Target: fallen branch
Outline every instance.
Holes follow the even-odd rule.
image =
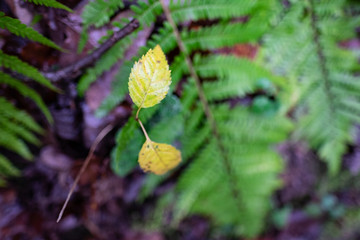
[[[52,72],[46,72],[42,74],[52,82],[57,82],[64,79],[73,79],[80,76],[82,73],[83,69],[93,65],[96,60],[97,60],[108,50],[118,41],[122,39],[130,34],[136,30],[140,25],[138,20],[134,19],[129,23],[121,29],[117,31],[105,42],[101,46],[85,57],[77,62],[63,68],[59,70]]]

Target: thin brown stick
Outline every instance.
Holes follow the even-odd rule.
[[[61,219],[68,203],[77,185],[77,184],[90,162],[98,145],[107,134],[112,130],[114,126],[111,124],[109,124],[99,133],[92,144],[88,155],[85,161],[75,179],[75,180],[72,185],[65,201],[56,221],[58,223]]]
[[[234,175],[231,167],[231,163],[227,156],[224,145],[221,140],[219,132],[214,118],[207,100],[200,80],[193,66],[192,59],[191,61],[190,55],[185,46],[182,40],[178,29],[171,15],[170,11],[168,7],[163,0],[159,0],[161,4],[165,14],[166,18],[172,27],[178,45],[182,53],[184,54],[185,60],[191,76],[194,80],[200,100],[206,116],[210,124],[211,129],[222,156],[223,163],[225,167],[225,171],[226,171],[229,177],[230,183],[230,187],[233,196],[238,203],[239,207],[242,203],[240,199],[240,195],[237,188],[236,179],[235,175]]]
[[[42,74],[52,82],[57,82],[64,79],[73,79],[81,75],[83,70],[84,69],[92,65],[97,60],[108,50],[117,42],[130,34],[136,30],[140,25],[138,20],[134,19],[129,23],[121,29],[117,31],[105,42],[101,46],[95,50],[90,54],[86,56],[82,59],[59,70],[52,72],[46,72]]]

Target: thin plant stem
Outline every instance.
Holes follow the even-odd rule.
[[[324,49],[321,44],[321,39],[320,41],[321,33],[319,28],[317,25],[317,17],[315,11],[315,4],[314,0],[309,0],[309,5],[311,25],[310,25],[312,29],[313,33],[313,39],[315,44],[316,52],[317,57],[319,61],[319,66],[321,71],[323,83],[324,85],[324,91],[328,99],[328,103],[331,111],[331,114],[334,114],[335,110],[335,105],[334,101],[335,97],[331,91],[331,83],[328,70],[327,71],[326,64],[326,59],[324,51]]]
[[[114,126],[111,124],[109,124],[99,133],[92,144],[87,157],[86,157],[85,161],[75,179],[75,180],[72,185],[65,201],[56,221],[58,223],[61,219],[69,201],[80,179],[82,175],[85,171],[91,160],[98,145],[108,133],[112,130]]]
[[[137,118],[137,120],[140,125],[145,136],[147,140],[151,140],[150,139],[145,128],[144,127],[140,119]]]
[[[233,172],[231,166],[231,161],[228,159],[225,148],[221,140],[219,132],[213,115],[206,97],[199,77],[194,67],[189,53],[182,40],[178,29],[172,17],[169,9],[164,0],[159,0],[161,4],[165,14],[166,18],[172,27],[177,43],[182,53],[184,54],[185,60],[191,76],[194,80],[196,86],[200,101],[204,110],[206,117],[210,124],[213,135],[220,152],[222,156],[222,160],[229,178],[231,191],[234,198],[237,202],[238,207],[243,206],[237,186],[236,182],[236,177]]]

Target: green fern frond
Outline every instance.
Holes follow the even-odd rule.
[[[223,20],[232,18],[246,16],[256,9],[258,13],[260,8],[271,9],[269,8],[275,9],[274,4],[275,2],[271,0],[264,3],[261,1],[247,1],[225,0],[227,1],[216,0],[212,1],[208,0],[201,0],[187,1],[171,0],[169,7],[175,22],[178,23],[191,20],[208,19],[221,19]],[[144,25],[148,25],[156,20],[154,19],[163,12],[162,11],[160,1],[152,0],[147,3],[139,1],[139,6],[132,4],[131,9],[136,13],[135,17]]]
[[[160,45],[163,51],[167,53],[177,47],[176,41],[174,36],[172,35],[173,31],[170,24],[166,22],[165,22],[163,27],[159,29],[158,33],[153,35],[152,36],[150,40],[148,40],[146,46],[140,50],[139,54],[140,56],[146,53],[146,49],[150,47],[151,48],[155,47],[156,45]]]
[[[58,89],[52,85],[50,81],[45,78],[35,67],[33,67],[25,62],[21,61],[18,57],[10,55],[3,53],[0,49],[0,67],[4,67],[12,70],[30,78],[34,80],[40,84],[49,88],[56,91]]]
[[[0,129],[1,132],[0,137],[0,146],[15,152],[24,158],[28,160],[32,159],[32,155],[25,143],[19,138],[15,135],[11,133],[5,129]]]
[[[23,126],[17,123],[18,122],[13,122],[12,120],[0,115],[0,129],[6,130],[7,131],[13,135],[23,139],[29,143],[36,145],[38,145],[41,143],[40,142],[34,134]]]
[[[235,187],[240,190],[240,201],[244,203],[244,209],[236,210],[238,204],[230,188],[228,176],[221,161],[220,150],[211,135],[210,127],[202,122],[203,113],[201,108],[197,105],[194,110],[190,107],[196,102],[197,93],[190,81],[189,85],[184,90],[182,100],[185,109],[192,109],[185,123],[185,132],[181,140],[184,160],[193,158],[190,166],[182,176],[178,185],[178,189],[181,195],[177,204],[176,215],[176,220],[180,219],[189,212],[204,214],[213,217],[213,221],[221,225],[228,224],[238,228],[238,233],[247,236],[255,236],[263,226],[262,220],[269,208],[268,198],[274,189],[278,187],[280,183],[276,176],[282,169],[282,159],[273,151],[273,145],[285,139],[292,128],[291,122],[287,119],[278,115],[270,118],[254,114],[249,110],[239,107],[230,110],[226,105],[220,105],[212,108],[217,124],[219,132],[227,154],[232,163],[239,185]],[[255,76],[255,79],[267,77],[280,87],[283,83],[282,79],[272,76],[268,71],[245,59],[239,59],[226,56],[217,56],[197,60],[196,69],[199,73],[203,73],[202,77],[234,77],[243,70],[250,76]],[[219,91],[227,86],[221,83],[218,87]],[[213,189],[221,189],[220,198],[218,192],[214,193]],[[259,71],[259,76],[250,74]],[[235,66],[240,66],[238,72]],[[237,71],[232,75],[233,70]]]
[[[184,56],[182,55],[184,54],[179,54],[181,55],[176,56],[174,60],[170,66],[172,80],[172,84],[170,87],[170,91],[173,92],[182,78],[184,74],[188,72]]]
[[[183,145],[182,148],[182,152],[184,161],[186,161],[191,157],[197,156],[196,155],[196,153],[208,142],[206,141],[211,135],[211,128],[207,125],[199,127],[198,126],[197,130],[192,132],[186,128],[186,132],[183,136],[182,141]]]
[[[91,25],[93,25],[96,27],[100,27],[109,22],[114,13],[120,8],[124,7],[123,1],[121,0],[94,0],[89,3],[85,6],[81,16],[83,25],[87,27]]]
[[[28,113],[22,111],[17,108],[10,102],[3,97],[0,97],[0,146],[15,153],[28,160],[31,160],[33,156],[27,144],[39,145],[40,142],[35,133],[42,134],[43,130]],[[18,57],[6,54],[0,50],[0,68],[13,71],[14,75],[19,74],[32,79],[38,83],[53,90],[59,90],[54,86],[35,68],[19,59]],[[33,29],[23,24],[19,20],[7,16],[2,12],[0,12],[0,27],[16,35],[42,44],[63,51],[60,47]],[[0,84],[13,88],[23,96],[33,100],[43,113],[49,122],[52,122],[52,118],[48,108],[38,93],[19,80],[0,70]],[[0,154],[0,185],[5,185],[5,177],[12,176],[18,176],[20,173],[18,169],[12,165],[10,161],[5,156]],[[72,10],[54,0],[26,0],[36,4],[60,8],[70,11]]]
[[[182,156],[185,161],[189,159],[190,157],[195,155],[196,151],[200,149],[204,145],[211,134],[211,129],[209,125],[203,122],[205,117],[202,106],[198,103],[190,112],[190,109],[185,107],[187,102],[193,102],[197,98],[197,94],[190,95],[188,89],[185,89],[183,95],[182,99],[183,109],[183,113],[186,118],[186,126],[184,130],[184,133],[181,139],[182,145]],[[192,86],[192,91],[194,88]]]
[[[0,111],[0,115],[1,115],[8,118],[13,120],[11,121],[15,121],[22,125],[28,129],[37,133],[41,134],[43,133],[43,129],[25,112],[20,110],[15,107],[3,97],[0,97],[0,107],[1,105]]]
[[[31,160],[33,156],[25,142],[36,145],[40,145],[40,141],[37,138],[33,132],[40,133],[38,134],[44,133],[42,129],[31,117],[31,116],[15,107],[3,97],[0,97],[0,146],[16,153],[27,160]],[[20,173],[18,169],[12,165],[10,161],[4,156],[0,154],[0,177],[14,176],[18,176]],[[5,75],[0,77],[2,79],[7,75],[3,74]],[[4,185],[6,180],[3,180]]]
[[[20,175],[20,171],[4,156],[0,154],[0,177],[3,176],[18,176]]]
[[[65,10],[69,12],[73,12],[70,8],[60,3],[55,0],[23,0],[25,1],[33,3],[37,5],[41,5],[43,6],[57,8]]]
[[[24,84],[18,80],[13,78],[9,75],[2,72],[0,72],[0,83],[2,83],[7,85],[15,89],[20,92],[23,96],[28,97],[34,101],[41,110],[46,117],[50,124],[53,120],[49,110],[38,93]]]
[[[204,91],[209,101],[222,100],[233,97],[241,97],[255,90],[258,84],[262,79],[266,79],[278,85],[284,85],[284,81],[280,78],[275,76],[270,72],[247,59],[228,56],[209,56],[196,61],[195,68],[201,78],[217,77],[218,81],[204,83]]]
[[[185,113],[191,110],[194,104],[194,103],[198,97],[198,93],[193,79],[189,79],[189,81],[184,87],[183,93],[181,98],[181,102]]]
[[[195,62],[195,66],[198,73],[202,78],[216,77],[221,78],[229,77],[230,78],[240,78],[245,80],[243,81],[247,81],[250,79],[266,78],[270,80],[278,85],[285,85],[281,78],[274,75],[269,71],[261,66],[246,58],[242,58],[226,55],[211,55],[204,57],[196,57]]]
[[[138,2],[138,5],[131,5],[131,10],[135,13],[135,17],[138,19],[142,26],[148,26],[155,21],[156,17],[162,13],[162,8],[160,2],[157,0],[149,0],[148,3],[141,1]]]
[[[186,133],[193,133],[199,128],[201,123],[202,123],[203,118],[205,117],[204,112],[201,105],[199,104],[197,104],[197,105],[191,112],[187,110],[188,111],[184,111],[184,115],[189,118],[188,119],[186,130]],[[190,135],[192,134],[188,134]]]
[[[31,143],[36,145],[40,143],[36,138],[32,132],[42,133],[43,130],[41,128],[28,114],[16,108],[9,102],[4,98],[0,98],[0,105],[2,106],[0,110],[0,146],[4,147],[17,153],[26,159],[30,160],[33,157],[28,148],[22,139],[23,139]]]
[[[213,26],[200,28],[199,30],[185,31],[181,32],[181,36],[188,50],[191,51],[198,49],[204,50],[207,49],[213,49],[222,47],[227,46],[231,46],[237,43],[250,42],[254,42],[259,39],[265,31],[261,28],[257,28],[257,29],[252,26],[250,28],[247,24],[239,23],[235,23],[231,24],[227,23],[225,24],[220,24]]]
[[[181,218],[187,211],[210,215],[217,224],[230,224],[237,228],[238,232],[246,236],[254,236],[263,226],[262,222],[269,207],[268,198],[274,189],[279,186],[279,181],[276,176],[282,170],[282,160],[272,149],[273,145],[285,139],[292,126],[288,119],[280,116],[267,119],[262,116],[257,116],[241,106],[230,110],[226,105],[219,105],[213,110],[227,155],[231,160],[232,168],[237,179],[237,187],[240,191],[240,199],[243,204],[239,209],[227,182],[228,177],[221,161],[220,152],[213,138],[207,143],[181,178],[178,187],[181,195],[177,205],[177,217]],[[192,135],[184,139],[184,143],[197,136]],[[214,189],[218,189],[215,195]]]
[[[251,1],[223,0],[204,0],[186,1],[172,0],[170,3],[170,8],[173,19],[178,23],[187,20],[212,19],[229,19],[235,17],[246,16],[251,10],[259,1]]]
[[[27,26],[19,21],[20,20],[12,18],[4,15],[6,14],[2,12],[0,12],[0,28],[5,29],[18,36],[29,39],[33,41],[38,42],[45,45],[56,49],[62,51],[61,47],[60,47],[56,44],[39,33],[32,28]]]
[[[183,139],[187,139],[187,141],[183,140],[183,147],[182,151],[184,160],[185,161],[192,157],[196,157],[198,152],[203,146],[207,144],[207,140],[211,135],[211,130],[210,128],[208,125],[201,127],[196,131],[196,133],[190,133],[186,134]]]
[[[88,35],[87,31],[91,25],[93,25],[98,28],[110,22],[110,18],[114,15],[116,11],[124,6],[123,1],[121,0],[92,0],[85,6],[81,16],[82,20],[83,27],[78,45],[78,53],[82,52],[88,39]]]
[[[330,174],[336,174],[340,169],[342,155],[347,151],[347,144],[352,141],[351,130],[354,123],[359,123],[360,105],[358,90],[359,86],[357,77],[352,76],[360,67],[354,54],[338,46],[339,41],[355,36],[355,27],[359,25],[359,20],[347,21],[348,16],[343,12],[345,1],[333,1],[330,5],[329,1],[322,1],[314,3],[310,1],[294,1],[281,22],[265,40],[265,50],[269,65],[275,71],[286,76],[290,75],[298,80],[301,91],[300,106],[306,109],[307,113],[299,119],[299,126],[296,136],[305,138],[313,148],[317,149],[321,158],[327,162]],[[304,16],[303,11],[309,11],[309,15]]]
[[[197,198],[202,189],[208,184],[208,180],[211,179],[217,175],[217,170],[215,170],[216,167],[221,168],[217,161],[212,159],[217,159],[221,158],[218,151],[216,151],[216,145],[214,140],[211,140],[201,151],[196,161],[193,161],[180,180],[177,185],[178,190],[181,192],[181,195],[177,202],[176,207],[176,214],[175,219],[179,220],[187,215]],[[195,175],[197,177],[195,180]]]

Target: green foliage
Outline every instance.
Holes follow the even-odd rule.
[[[6,29],[10,32],[18,36],[32,40],[59,50],[63,50],[59,46],[36,31],[34,29],[23,24],[17,19],[12,18],[7,16],[2,12],[0,12],[0,28],[5,29]]]
[[[359,24],[360,19],[352,16],[347,16],[345,12],[345,1],[339,0],[337,1],[321,1],[312,3],[312,1],[293,1],[289,9],[284,9],[285,13],[278,25],[266,38],[264,55],[268,66],[275,71],[290,78],[295,78],[298,82],[298,89],[300,87],[299,110],[305,109],[306,114],[299,114],[297,136],[306,139],[313,148],[317,149],[321,158],[327,162],[330,173],[335,174],[340,170],[342,155],[346,152],[347,144],[352,141],[351,130],[354,123],[359,123],[360,105],[358,92],[359,88],[358,79],[353,74],[360,69],[355,55],[338,45],[340,41],[353,37],[355,33],[355,29]],[[305,10],[308,14],[304,15]]]
[[[276,176],[282,170],[282,161],[272,148],[276,143],[285,140],[293,125],[283,116],[278,111],[270,116],[252,111],[250,107],[244,107],[240,106],[230,109],[228,104],[218,104],[218,102],[237,97],[243,97],[257,90],[259,80],[266,78],[278,87],[284,85],[284,80],[273,75],[268,71],[245,59],[240,59],[229,56],[214,56],[210,56],[197,59],[195,67],[200,77],[207,79],[216,77],[217,81],[203,82],[205,94],[212,107],[219,133],[222,150],[212,134],[208,123],[204,118],[204,114],[196,99],[196,91],[193,85],[185,88],[183,95],[183,104],[192,111],[187,113],[184,133],[182,140],[184,158],[193,160],[191,164],[182,176],[178,184],[178,188],[181,194],[176,206],[176,218],[180,219],[188,213],[200,213],[212,216],[214,221],[221,225],[229,225],[237,228],[237,233],[249,236],[254,236],[263,228],[262,220],[269,209],[270,203],[268,198],[274,189],[279,186],[279,181]],[[236,179],[231,179],[222,159],[229,158],[233,175]],[[234,184],[239,193],[236,198],[233,192]],[[216,194],[212,191],[217,188]],[[195,108],[190,106],[195,104]]]
[[[182,31],[181,35],[185,45],[190,51],[199,50],[213,49],[248,41],[252,42],[259,38],[264,31],[265,27],[253,29],[254,27],[250,28],[250,24],[253,24],[266,21],[263,19],[261,20],[251,21],[245,24],[239,23],[230,24],[222,23],[209,27],[205,27],[199,30],[186,30]],[[177,46],[171,27],[165,23],[163,28],[159,30],[159,33],[154,35],[151,40],[147,43],[146,47],[140,49],[138,56],[133,58],[134,60],[126,62],[115,79],[122,82],[127,81],[129,75],[134,61],[143,55],[146,51],[146,49],[152,48],[156,45],[159,44],[165,53],[169,52]],[[120,89],[115,86],[112,92],[103,103],[101,107],[102,112],[108,112],[120,102],[110,101],[107,99],[116,99],[117,94]],[[169,66],[172,72],[176,71],[178,66]]]
[[[72,12],[72,10],[66,6],[60,3],[55,0],[23,0],[25,1],[33,3],[37,5],[43,5],[43,6],[56,8],[63,9],[67,11]]]
[[[254,236],[262,229],[264,217],[270,206],[269,197],[274,189],[278,187],[280,183],[276,176],[282,169],[282,162],[271,146],[285,139],[291,127],[290,121],[280,115],[268,118],[251,113],[247,108],[239,107],[230,110],[227,104],[222,104],[213,109],[221,138],[225,151],[223,155],[214,138],[208,135],[208,141],[202,141],[203,137],[192,134],[184,138],[184,142],[190,139],[201,138],[202,142],[200,148],[196,150],[196,154],[190,166],[182,176],[178,184],[178,188],[181,194],[177,204],[177,219],[190,212],[210,215],[217,224],[234,226],[239,234]],[[232,173],[237,178],[232,182],[222,160],[224,154],[230,160]],[[237,199],[233,193],[233,184],[239,192]]]
[[[15,153],[28,160],[32,160],[32,155],[27,144],[40,145],[40,142],[34,133],[42,134],[43,130],[32,118],[29,114],[17,108],[10,102],[3,97],[0,97],[0,146]],[[33,101],[41,110],[49,122],[53,121],[49,110],[39,94],[20,80],[12,76],[20,73],[24,77],[29,78],[42,85],[52,90],[57,90],[40,72],[39,70],[18,58],[18,57],[6,54],[0,50],[0,84],[5,85],[14,89],[19,92],[22,96],[27,97]],[[17,19],[5,16],[4,12],[0,12],[0,28],[6,29],[10,32],[18,36],[29,39],[54,48],[60,50],[62,49],[51,41],[43,36],[32,28],[23,24]],[[19,175],[19,170],[13,166],[9,160],[4,155],[0,155],[0,185],[5,185],[5,177]],[[37,4],[61,8],[68,10],[67,7],[55,1],[49,1],[35,0],[30,2]],[[4,72],[5,69],[12,71],[12,75]]]
[[[0,177],[5,176],[18,176],[20,173],[18,169],[14,167],[8,159],[2,155],[0,155]],[[1,187],[1,183],[0,185]]]
[[[242,59],[230,56],[211,56],[198,58],[195,67],[200,77],[204,78],[215,77],[220,79],[217,81],[204,83],[204,90],[209,101],[220,100],[235,97],[240,97],[255,91],[258,87],[259,80],[263,79],[267,79],[271,82],[284,85],[283,79],[275,76],[270,72],[263,68],[246,59]]]
[[[78,52],[81,52],[85,46],[88,38],[87,33],[88,28],[93,25],[98,28],[109,22],[111,18],[118,9],[123,7],[124,5],[122,0],[92,0],[85,6],[81,18],[82,16],[83,31],[82,29],[81,37],[78,48]]]
[[[120,176],[124,176],[128,174],[132,170],[136,167],[137,163],[137,159],[139,150],[144,142],[144,138],[141,132],[137,127],[137,123],[132,116],[125,125],[121,129],[117,134],[116,141],[117,147],[113,149],[112,155],[112,159],[115,159],[111,163],[112,170]]]
[[[171,142],[178,138],[180,132],[184,134],[180,137],[182,154],[185,161],[191,160],[190,166],[181,177],[177,190],[180,196],[176,204],[176,221],[190,213],[202,213],[213,217],[217,224],[237,227],[238,233],[248,236],[255,236],[263,227],[263,220],[269,208],[269,196],[280,183],[276,176],[282,169],[281,159],[273,149],[275,144],[285,139],[291,128],[291,123],[276,108],[270,116],[260,112],[253,112],[250,106],[231,109],[227,105],[218,103],[233,98],[239,98],[257,91],[260,79],[267,79],[276,89],[274,94],[278,94],[277,88],[286,89],[284,79],[275,76],[260,66],[245,59],[222,56],[210,56],[196,56],[194,60],[196,70],[202,79],[216,79],[216,81],[205,81],[203,85],[207,99],[212,103],[212,109],[219,129],[220,139],[214,139],[209,124],[197,99],[197,92],[190,78],[185,86],[181,98],[182,109],[180,114],[171,113],[165,107],[153,112],[148,119],[147,125],[151,130],[149,135],[159,142]],[[190,52],[201,50],[207,51],[244,42],[257,42],[267,29],[276,12],[276,1],[250,1],[228,1],[242,8],[226,6],[224,11],[215,11],[215,6],[219,5],[220,1],[171,2],[170,7],[178,23],[194,20],[221,18],[218,23],[198,29],[182,28],[181,37]],[[113,91],[100,108],[101,116],[109,111],[123,99],[125,93],[123,89],[126,85],[133,62],[158,43],[166,54],[178,47],[169,23],[165,22],[163,27],[158,30],[132,60],[125,63],[115,79]],[[137,153],[143,141],[137,126],[132,119],[121,129],[117,137],[117,144],[112,155],[112,167],[117,174],[123,176],[136,166]],[[142,24],[150,25],[162,11],[160,4],[157,0],[131,7]],[[180,53],[170,66],[172,73],[172,92],[180,80],[187,75],[188,71],[183,57]],[[149,176],[150,185],[146,184],[141,196],[142,200],[164,178]],[[229,177],[223,161],[224,157],[230,160],[235,181]],[[244,13],[250,15],[249,21],[233,23],[229,21],[233,17],[242,17]],[[239,190],[239,196],[235,197],[232,192],[234,188]],[[225,149],[224,153],[219,149],[218,140]],[[221,194],[215,193],[212,189],[221,189]],[[240,208],[238,202],[244,203]],[[164,115],[158,119],[156,115]],[[249,132],[249,128],[254,130]]]
[[[95,0],[90,2],[90,3],[86,5],[82,13],[82,15],[83,25],[88,27],[89,26],[93,25],[96,27],[100,27],[109,22],[110,18],[118,9],[123,7],[124,5],[122,1],[116,0]]]
[[[175,206],[174,218],[177,222],[190,213],[203,214],[210,217],[217,225],[233,227],[240,234],[250,237],[257,235],[263,228],[263,221],[270,207],[269,197],[280,184],[277,176],[282,170],[282,161],[275,149],[275,145],[285,140],[294,128],[296,138],[305,139],[328,164],[330,173],[337,173],[341,164],[341,158],[352,141],[352,127],[360,121],[359,86],[355,73],[359,71],[356,54],[340,47],[339,43],[354,36],[354,29],[359,26],[359,18],[349,15],[345,0],[327,1],[309,1],[291,0],[288,5],[275,0],[267,1],[206,0],[176,1],[169,2],[169,9],[180,30],[180,36],[190,54],[216,122],[217,134],[212,130],[211,123],[198,99],[198,93],[193,80],[188,77],[189,72],[183,55],[177,51],[177,43],[170,25],[166,22],[155,32],[132,60],[124,62],[114,81],[112,92],[98,109],[97,116],[104,116],[125,99],[128,79],[133,63],[158,43],[165,53],[174,57],[170,65],[172,76],[171,93],[181,80],[181,86],[176,93],[180,96],[181,112],[162,115],[166,111],[161,108],[143,112],[148,116],[146,125],[151,129],[150,136],[155,135],[157,140],[179,144],[184,161],[189,164],[180,177],[175,191],[178,196]],[[143,140],[136,124],[132,118],[119,132],[112,157],[112,167],[117,174],[123,176],[129,173],[136,165],[137,152]],[[258,58],[253,61],[230,56],[214,55],[218,48],[229,47],[239,43],[259,43],[263,43]],[[131,6],[135,18],[139,20],[142,26],[152,26],[163,11],[159,1],[151,0]],[[140,198],[144,199],[164,178],[149,175]],[[81,90],[85,92],[90,83],[111,66],[97,68],[98,72],[89,74],[94,76]],[[288,117],[290,109],[295,119],[295,128]],[[196,21],[202,20],[209,24],[197,26]],[[116,64],[115,58],[109,65]]]
[[[242,42],[254,42],[267,30],[269,22],[276,11],[277,7],[276,1],[270,1],[266,3],[246,3],[238,1],[235,8],[226,7],[226,11],[215,12],[215,7],[219,5],[221,1],[206,1],[207,5],[203,5],[203,1],[187,1],[183,4],[173,1],[170,5],[170,9],[174,10],[175,18],[178,22],[184,22],[192,19],[196,20],[202,17],[209,19],[213,19],[217,17],[223,18],[223,21],[209,27],[205,27],[198,30],[192,30],[184,29],[181,34],[184,41],[189,50],[210,49],[231,45]],[[105,115],[123,100],[123,94],[118,94],[124,92],[123,87],[127,80],[134,62],[142,56],[150,48],[152,48],[159,44],[165,53],[169,52],[177,46],[171,27],[165,22],[163,27],[148,41],[146,46],[141,48],[136,56],[130,61],[125,62],[117,75],[116,75],[111,94],[105,99],[97,113],[100,118]],[[138,5],[130,5],[135,14],[134,17],[139,20],[142,26],[150,25],[162,11],[160,2],[156,0],[152,0],[147,3],[139,1]],[[99,61],[93,69],[98,69],[93,73],[89,73],[85,80],[81,80],[79,84],[82,85],[79,89],[80,94],[83,94],[91,83],[100,75],[114,65],[116,61],[105,64]],[[241,17],[245,14],[250,14],[256,12],[249,22],[243,23],[226,23],[230,16],[234,16]],[[109,51],[109,58],[118,59],[123,56],[116,51]],[[173,73],[174,71],[174,66],[170,66]],[[125,39],[119,42],[126,41]],[[232,0],[231,2],[237,2]]]
[[[46,116],[47,120],[51,122],[52,118],[49,110],[38,93],[17,79],[13,78],[9,75],[5,73],[1,72],[0,73],[0,84],[5,84],[15,89],[23,96],[28,97],[33,100],[42,111],[45,116]]]
[[[38,146],[39,142],[36,136],[31,132],[42,133],[42,129],[31,117],[31,116],[13,106],[12,103],[8,102],[5,98],[1,97],[0,100],[0,105],[2,106],[0,109],[0,146],[12,151],[29,160],[33,157],[24,141]],[[0,155],[1,164],[0,169],[0,174],[7,175],[13,175],[17,172],[13,168],[10,162],[4,156]]]
[[[254,7],[255,6],[260,5],[255,1],[220,0],[215,0],[193,1],[195,2],[187,1],[176,1],[172,0],[170,4],[171,13],[173,18],[175,22],[181,22],[185,19],[197,20],[202,19],[229,19],[233,17],[246,16],[244,15],[249,14]]]
[[[178,99],[174,96],[170,95],[164,99],[161,108],[157,107],[146,109],[142,109],[140,116],[143,123],[151,128],[149,135],[154,141],[161,142],[172,142],[177,139],[182,131],[183,123],[182,115],[180,113],[181,105]],[[117,146],[113,149],[112,156],[112,168],[116,174],[122,176],[126,175],[138,165],[137,161],[139,150],[144,142],[145,138],[138,127],[138,124],[132,116],[125,125],[120,130],[117,135],[116,140]]]
[[[147,3],[139,0],[138,5],[133,5],[131,6],[131,10],[135,13],[135,17],[138,19],[142,26],[149,26],[155,21],[157,16],[161,14],[163,10],[162,9],[160,2],[157,0],[149,0]]]
[[[49,88],[53,90],[57,90],[56,89],[39,71],[39,70],[25,62],[24,62],[17,57],[15,56],[10,55],[3,53],[0,49],[0,67],[8,68],[9,69],[13,71],[21,74],[34,80],[40,84]]]

